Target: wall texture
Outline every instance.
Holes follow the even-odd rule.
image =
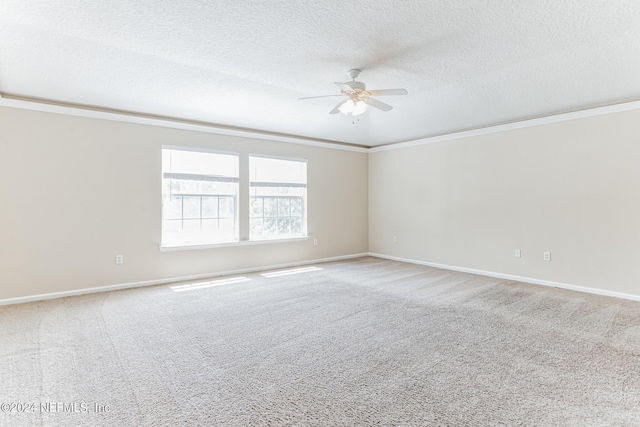
[[[532,127],[370,154],[369,162],[369,239],[371,252],[410,259],[636,295],[640,295],[640,142],[640,111],[635,110]],[[544,251],[551,252],[552,262],[543,262]],[[522,249],[522,258],[513,257],[515,248]]]
[[[368,252],[367,153],[362,153],[156,127],[0,107],[0,299],[19,297],[111,285],[163,279],[319,259]],[[161,145],[196,147],[308,159],[308,229],[312,239],[304,241],[170,252],[159,251],[161,219]],[[115,265],[114,256],[124,254],[124,265]],[[313,246],[313,237],[319,240],[319,246]]]

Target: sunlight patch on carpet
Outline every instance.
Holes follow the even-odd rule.
[[[181,292],[194,290],[212,287],[251,281],[251,279],[246,277],[233,277],[235,278],[230,278],[212,281],[194,283],[182,285],[171,286],[171,289],[175,292]]]

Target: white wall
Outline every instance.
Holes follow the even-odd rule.
[[[371,153],[369,160],[369,239],[371,252],[416,260],[487,271],[629,294],[640,295],[640,111],[635,110],[394,150]],[[543,251],[552,252],[552,262],[543,262]],[[514,258],[514,248],[522,249],[522,258]],[[394,234],[399,241],[393,244]]]
[[[361,253],[368,251],[367,154],[347,151],[211,134],[0,107],[0,299],[11,298],[103,286],[219,272]],[[319,246],[313,246],[312,239],[306,241],[160,253],[161,201],[161,148],[162,144],[236,151],[242,154],[255,153],[308,159],[308,229],[311,236],[319,239]],[[113,261],[116,254],[124,254],[125,264],[118,267]]]

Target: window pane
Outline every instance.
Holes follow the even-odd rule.
[[[218,197],[203,197],[202,202],[202,218],[218,218]]]
[[[173,173],[181,173],[205,175],[215,175],[227,177],[239,177],[239,164],[237,155],[229,154],[225,154],[197,151],[186,151],[174,149],[163,149],[163,171],[169,171]]]
[[[291,233],[294,234],[301,234],[302,232],[302,223],[301,218],[298,218],[294,217],[292,218],[291,219]]]
[[[264,221],[264,234],[270,236],[275,235],[277,230],[277,219],[275,218],[265,218]]]
[[[306,202],[307,162],[302,160],[266,158],[258,156],[250,156],[249,172],[250,178],[250,238],[261,238],[285,236],[301,236],[306,234]],[[262,228],[259,221],[262,217]]]
[[[264,198],[264,217],[276,217],[277,211],[277,199],[275,198]]]
[[[182,232],[182,220],[164,220],[163,223],[163,231],[170,234],[175,235]]]
[[[252,197],[250,200],[250,215],[253,219],[253,217],[257,217],[261,218],[263,215],[263,200],[262,198]]]
[[[200,218],[200,197],[192,197],[186,196],[188,197],[183,197],[183,217],[186,219],[196,219]]]
[[[290,214],[290,208],[289,199],[285,198],[279,198],[278,201],[278,216],[289,216]]]
[[[219,210],[220,218],[234,218],[235,211],[234,207],[234,201],[232,197],[219,197]]]
[[[228,239],[235,234],[235,227],[234,220],[232,219],[220,219],[219,222],[219,232],[222,237],[223,235],[225,239]]]
[[[164,199],[163,206],[163,219],[182,219],[182,197],[169,197]]]
[[[200,230],[200,220],[198,219],[192,219],[186,220],[186,218],[183,222],[183,231],[184,233],[189,235],[193,237],[198,235]]]
[[[290,218],[288,217],[280,217],[282,218],[278,218],[278,234],[290,234]]]
[[[306,179],[307,175],[306,171],[307,165],[306,161],[300,161],[281,159],[250,156],[250,181],[265,182],[302,183],[306,184]]]
[[[239,160],[237,155],[173,149],[162,149],[163,195],[162,245],[177,246],[193,244],[203,244],[238,240],[238,232],[236,224],[238,223],[236,205],[239,177]],[[224,218],[223,222],[218,221],[220,217]]]
[[[301,216],[302,214],[302,199],[300,198],[292,198],[290,201],[291,211],[291,215],[294,216]]]
[[[251,218],[250,221],[250,231],[251,235],[256,236],[261,236],[263,233],[263,219],[261,218]]]
[[[203,236],[215,236],[218,232],[218,220],[216,219],[203,219],[201,223],[201,229]]]

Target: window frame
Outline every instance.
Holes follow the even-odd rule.
[[[161,199],[160,220],[161,218],[160,235],[160,247],[161,251],[167,251],[194,248],[234,244],[240,241],[240,224],[241,220],[240,216],[241,178],[241,160],[242,156],[240,152],[234,151],[213,149],[205,147],[188,147],[169,145],[162,145],[160,153],[161,157],[160,173]],[[163,168],[162,158],[164,150],[182,151],[196,153],[227,155],[236,157],[238,170],[237,187],[234,204],[234,209],[235,215],[233,219],[235,226],[235,238],[231,240],[226,240],[217,242],[201,243],[166,244],[163,239],[164,233],[164,195],[164,176],[165,172]],[[229,197],[229,195],[199,195],[201,204],[200,208],[202,216],[202,196],[208,196],[218,197],[218,204],[220,197]],[[218,209],[217,219],[219,224],[220,217],[220,213]],[[201,222],[204,218],[200,217]],[[183,216],[182,221],[186,219]]]
[[[310,237],[308,231],[308,171],[309,159],[272,155],[260,153],[242,152],[207,147],[172,145],[162,145],[160,151],[161,160],[160,165],[160,238],[159,251],[166,252],[244,246],[307,241]],[[238,187],[236,201],[237,240],[213,243],[195,244],[188,244],[164,246],[162,241],[164,192],[163,185],[164,175],[162,161],[162,153],[164,149],[237,156],[239,173]],[[251,183],[249,167],[251,157],[303,162],[307,164],[306,177],[305,196],[303,202],[303,234],[299,235],[272,236],[262,239],[251,240],[250,233],[250,224],[251,214],[250,210],[251,196]],[[246,208],[242,212],[243,200]],[[242,228],[245,223],[245,229]]]
[[[277,236],[270,236],[262,238],[251,238],[251,227],[250,223],[251,219],[251,190],[252,186],[251,175],[251,171],[249,170],[248,178],[249,202],[249,208],[247,214],[249,221],[249,241],[254,242],[260,242],[274,240],[282,240],[304,238],[308,239],[308,211],[307,207],[308,195],[308,159],[270,155],[259,153],[249,153],[247,157],[247,165],[250,169],[251,157],[305,163],[305,173],[304,196],[302,202],[301,234]],[[284,198],[285,197],[273,196],[261,196],[266,197]],[[276,206],[276,211],[279,212],[279,205]],[[264,220],[264,211],[262,217]]]

